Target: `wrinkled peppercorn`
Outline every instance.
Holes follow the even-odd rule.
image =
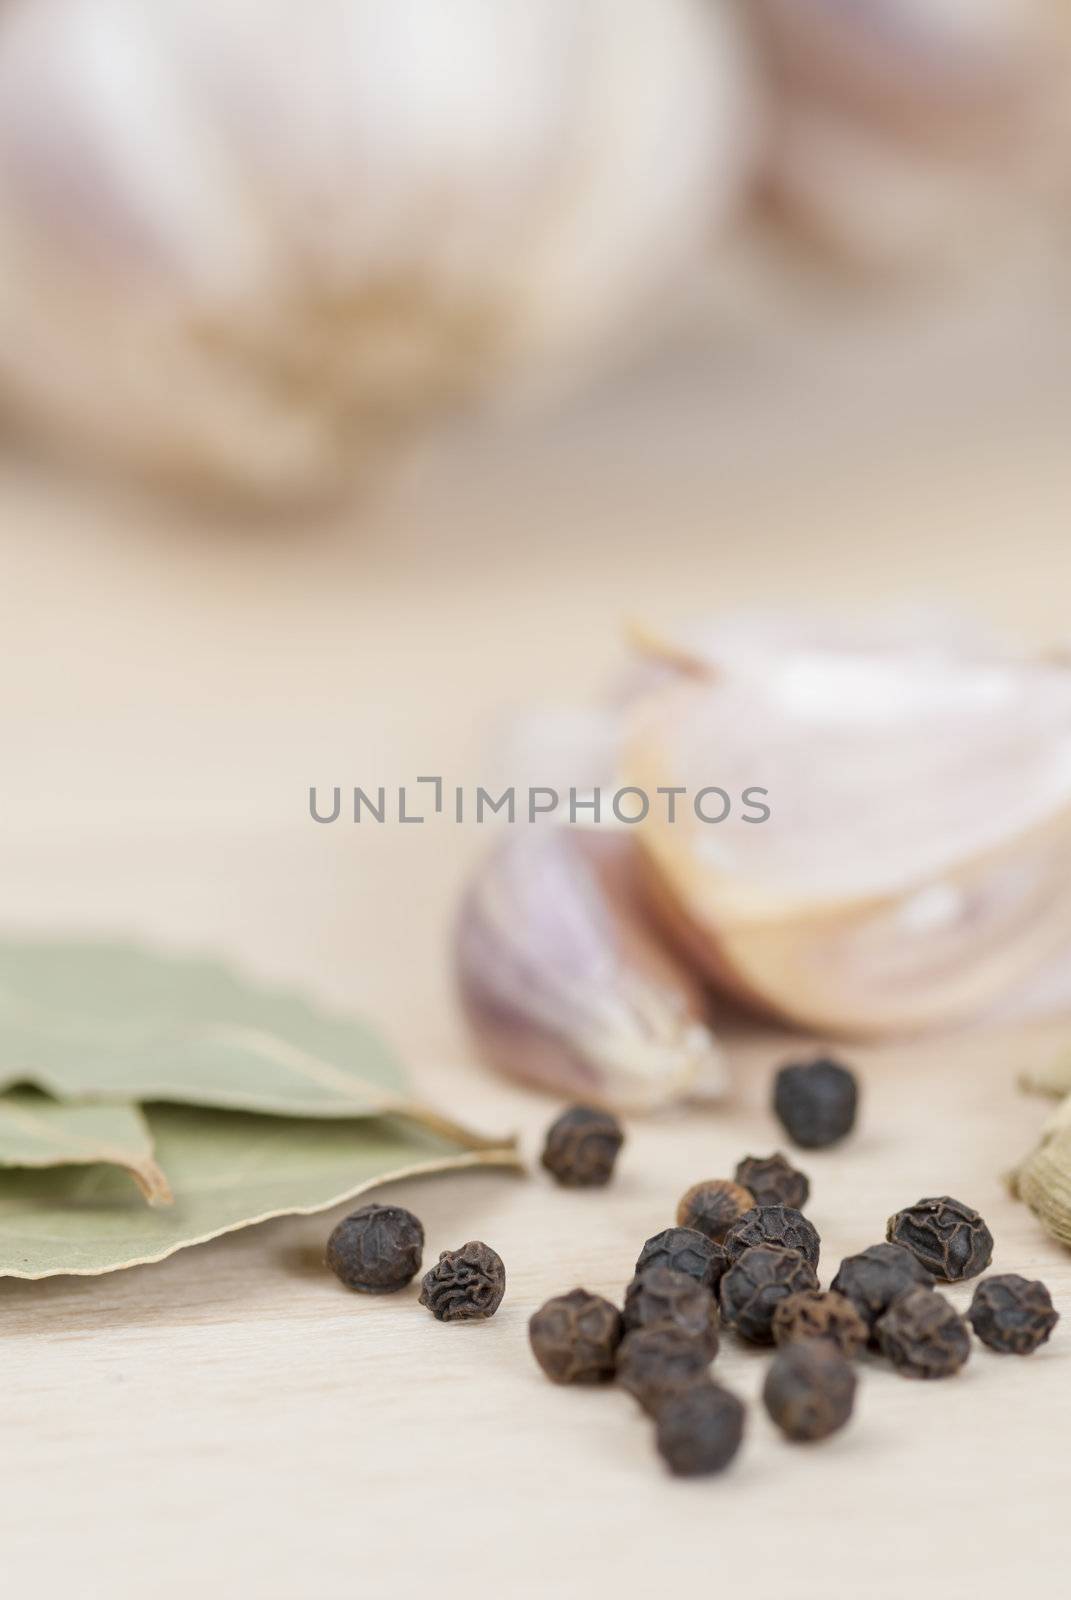
[[[804,1339],[821,1339],[834,1343],[844,1356],[850,1358],[859,1354],[868,1343],[869,1328],[851,1301],[840,1293],[820,1290],[792,1294],[777,1304],[772,1321],[772,1332],[775,1344],[781,1345]]]
[[[720,1302],[723,1319],[742,1337],[752,1342],[767,1344],[772,1343],[772,1320],[777,1304],[791,1294],[818,1288],[817,1276],[811,1264],[798,1252],[767,1245],[760,1245],[745,1250],[723,1276],[720,1288]]]
[[[781,1152],[777,1152],[766,1158],[747,1157],[739,1163],[734,1174],[736,1182],[748,1189],[754,1196],[754,1204],[759,1207],[779,1205],[802,1210],[809,1198],[810,1186],[808,1178],[794,1167]]]
[[[862,1252],[844,1259],[832,1281],[831,1289],[851,1300],[872,1334],[878,1319],[902,1296],[915,1287],[932,1288],[933,1278],[911,1252],[902,1246],[885,1243],[871,1246]]]
[[[775,1078],[773,1108],[786,1131],[796,1144],[806,1148],[825,1147],[845,1137],[853,1127],[857,1113],[858,1091],[855,1076],[849,1069],[830,1059],[820,1059],[807,1064],[790,1064],[780,1069]]]
[[[742,1440],[745,1417],[744,1407],[734,1394],[714,1383],[699,1382],[664,1399],[657,1411],[656,1436],[657,1448],[674,1475],[692,1476],[722,1471],[735,1456]]]
[[[923,1199],[889,1218],[886,1238],[909,1249],[934,1277],[946,1281],[959,1281],[983,1272],[992,1260],[993,1236],[978,1212],[963,1203],[948,1196]]]
[[[438,1263],[423,1277],[420,1303],[428,1308],[438,1321],[448,1322],[486,1319],[494,1315],[502,1301],[505,1289],[505,1267],[499,1255],[482,1241],[470,1241],[454,1251],[442,1251]]]
[[[692,1277],[665,1267],[656,1266],[648,1269],[633,1279],[626,1292],[624,1307],[624,1325],[627,1330],[661,1323],[674,1325],[705,1348],[712,1359],[717,1354],[719,1315],[712,1292]]]
[[[844,1425],[852,1414],[857,1378],[852,1367],[835,1345],[825,1340],[803,1340],[786,1345],[775,1356],[766,1375],[763,1392],[765,1406],[772,1419],[788,1438],[799,1442],[823,1440]]]
[[[985,1279],[976,1287],[967,1316],[976,1334],[991,1350],[1027,1356],[1048,1340],[1059,1319],[1046,1286],[1038,1280],[1030,1280],[1015,1274],[1002,1274]]]
[[[370,1204],[360,1208],[339,1222],[330,1235],[327,1244],[325,1261],[347,1288],[366,1293],[391,1293],[406,1287],[420,1269],[424,1242],[424,1230],[418,1218],[405,1208],[395,1205]]]
[[[563,1112],[548,1128],[541,1160],[544,1166],[561,1186],[582,1188],[604,1186],[611,1177],[617,1157],[624,1140],[624,1133],[616,1117],[607,1111],[585,1106],[574,1106]]]
[[[716,1242],[721,1243],[729,1226],[757,1203],[750,1191],[738,1183],[722,1179],[714,1179],[697,1183],[690,1187],[682,1197],[678,1205],[676,1221],[680,1226],[697,1230]]]
[[[731,1263],[747,1249],[760,1244],[774,1245],[799,1252],[813,1267],[817,1267],[820,1251],[820,1238],[812,1223],[795,1208],[779,1206],[755,1207],[739,1219],[729,1228],[724,1241],[724,1248]]]
[[[547,1301],[529,1320],[529,1339],[534,1356],[544,1372],[553,1382],[561,1384],[592,1384],[612,1379],[615,1370],[617,1349],[623,1334],[622,1314],[608,1300],[580,1288]]]
[[[664,1266],[687,1275],[714,1291],[728,1263],[724,1249],[695,1229],[677,1227],[664,1230],[646,1241],[636,1262],[635,1275],[639,1276],[651,1266]]]
[[[626,1333],[618,1350],[617,1375],[619,1383],[638,1400],[645,1410],[653,1414],[668,1395],[691,1385],[704,1376],[712,1358],[703,1343],[672,1324],[661,1323],[638,1328]]]
[[[944,1297],[932,1290],[917,1287],[898,1299],[878,1321],[876,1330],[881,1351],[904,1375],[926,1379],[940,1378],[954,1374],[969,1359],[970,1339],[967,1324]]]

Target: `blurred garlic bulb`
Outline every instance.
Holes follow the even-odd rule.
[[[865,265],[900,266],[938,255],[949,257],[1013,242],[1022,247],[1010,218],[1044,227],[1044,197],[1067,174],[1067,105],[1071,74],[1063,0],[800,0],[754,0],[748,11],[777,89],[778,125],[771,160],[772,190],[790,214],[808,230]]]
[[[310,8],[273,0],[9,0],[0,10],[0,386],[15,413],[80,448],[168,478],[270,498],[318,494],[350,479],[414,418],[505,375],[569,367],[674,297],[667,289],[700,261],[710,226],[733,205],[747,160],[748,91],[729,0],[324,0]]]
[[[707,1026],[702,988],[644,926],[637,910],[632,839],[588,829],[525,828],[509,835],[487,859],[467,891],[457,924],[456,961],[461,998],[474,1033],[488,1059],[505,1073],[569,1097],[629,1110],[647,1110],[688,1094],[713,1095],[725,1088],[723,1055]]]
[[[653,794],[659,785],[719,786],[734,795],[756,784],[768,790],[771,819],[757,826],[738,811],[722,824],[704,823],[686,806],[672,824],[656,811],[634,834],[646,852],[654,897],[700,968],[723,988],[822,1032],[876,1035],[952,1022],[982,1012],[1071,940],[1071,670],[1003,654],[964,636],[840,628],[822,636],[811,626],[762,620],[709,631],[693,648],[695,673],[639,703],[622,757],[622,779]]]

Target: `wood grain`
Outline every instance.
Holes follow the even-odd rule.
[[[491,430],[428,462],[394,495],[330,526],[283,528],[267,539],[165,515],[158,507],[12,470],[0,484],[5,782],[0,878],[9,925],[132,932],[181,948],[209,948],[374,1016],[415,1065],[423,1092],[492,1131],[518,1127],[531,1156],[555,1107],[487,1076],[472,1060],[454,1015],[446,952],[452,906],[483,834],[466,828],[317,829],[304,811],[309,783],[396,782],[427,771],[475,784],[504,706],[584,699],[611,673],[622,619],[771,601],[872,604],[877,596],[949,597],[1045,641],[1067,627],[1069,455],[1056,412],[1024,401],[960,430],[922,413],[934,450],[853,422],[852,394],[820,390],[830,425],[783,449],[771,476],[759,400],[744,440],[706,375],[691,367],[599,411],[578,409],[512,440]],[[754,1405],[738,1466],[720,1482],[671,1483],[653,1454],[649,1426],[624,1395],[554,1390],[527,1352],[526,1319],[545,1297],[578,1284],[619,1296],[643,1239],[669,1222],[682,1189],[781,1143],[765,1104],[770,1070],[807,1042],[733,1025],[728,1028],[735,1092],[725,1106],[635,1123],[613,1189],[583,1196],[492,1173],[397,1186],[426,1222],[429,1254],[481,1235],[504,1255],[510,1282],[501,1314],[484,1327],[440,1327],[405,1293],[381,1301],[348,1296],[320,1265],[331,1217],[275,1223],[106,1280],[0,1284],[3,1462],[0,1555],[12,1594],[100,1596],[406,1597],[723,1595],[980,1600],[1051,1583],[1071,1567],[1067,1498],[1071,1425],[1071,1260],[1005,1192],[999,1175],[1032,1145],[1046,1111],[1014,1085],[1068,1030],[991,1031],[858,1053],[865,1092],[859,1134],[841,1150],[807,1156],[826,1281],[842,1255],[881,1238],[888,1213],[926,1193],[947,1191],[982,1209],[998,1239],[994,1268],[1043,1275],[1066,1318],[1049,1346],[1027,1362],[976,1351],[961,1378],[920,1386],[869,1363],[852,1427],[814,1451],[786,1446]],[[753,1402],[766,1358],[726,1340],[720,1375]]]
[[[226,1591],[272,1595],[470,1594],[485,1583],[513,1594],[647,1593],[654,1578],[767,1593],[789,1578],[797,1595],[991,1594],[1071,1555],[1063,1502],[1071,1408],[1071,1261],[1003,1191],[998,1171],[1033,1139],[1041,1110],[1012,1089],[1011,1074],[1034,1055],[1024,1039],[977,1039],[866,1058],[862,1126],[843,1150],[807,1155],[825,1282],[842,1256],[882,1237],[887,1214],[924,1193],[947,1190],[980,1207],[998,1239],[993,1268],[1043,1276],[1066,1318],[1048,1347],[1028,1361],[996,1356],[976,1345],[966,1372],[948,1384],[916,1385],[868,1361],[852,1426],[815,1450],[783,1444],[756,1402],[736,1469],[717,1482],[673,1483],[654,1454],[649,1423],[623,1393],[556,1391],[540,1374],[527,1350],[526,1319],[545,1297],[578,1283],[619,1298],[642,1240],[672,1220],[676,1197],[694,1177],[728,1172],[741,1153],[763,1153],[782,1142],[762,1101],[766,1077],[787,1042],[749,1038],[733,1051],[740,1092],[726,1110],[683,1112],[632,1126],[615,1185],[601,1194],[559,1192],[542,1174],[519,1180],[490,1174],[393,1186],[391,1193],[426,1220],[429,1257],[472,1236],[487,1238],[507,1261],[509,1292],[499,1315],[485,1327],[442,1327],[417,1305],[417,1287],[380,1301],[347,1295],[321,1265],[329,1218],[277,1223],[105,1281],[2,1285],[8,1462],[3,1515],[6,1568],[87,1593]],[[465,1099],[491,1123],[518,1122],[533,1155],[549,1108],[472,1078]],[[755,1403],[767,1356],[725,1339],[718,1375]],[[65,1532],[42,1548],[39,1513],[46,1504]],[[948,1291],[962,1308],[972,1292],[968,1284]]]

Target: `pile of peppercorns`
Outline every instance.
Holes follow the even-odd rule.
[[[780,1153],[741,1160],[732,1178],[695,1183],[680,1199],[675,1225],[644,1243],[622,1308],[581,1288],[549,1300],[531,1319],[528,1332],[535,1359],[553,1382],[591,1384],[616,1379],[655,1421],[658,1449],[674,1474],[716,1473],[731,1462],[742,1440],[746,1410],[739,1399],[709,1376],[723,1324],[749,1343],[778,1346],[762,1389],[766,1411],[792,1441],[822,1440],[842,1427],[852,1414],[857,1380],[853,1359],[874,1347],[906,1376],[937,1379],[958,1371],[970,1354],[969,1320],[979,1338],[996,1351],[1028,1355],[1048,1338],[1058,1318],[1045,1285],[1013,1275],[994,1276],[978,1284],[966,1321],[934,1287],[935,1280],[960,1281],[984,1271],[991,1261],[993,1238],[977,1211],[948,1196],[921,1200],[888,1220],[887,1240],[843,1261],[828,1291],[818,1287],[819,1234],[803,1213],[810,1191],[809,1180]],[[782,1068],[775,1080],[773,1108],[795,1144],[817,1149],[843,1138],[854,1126],[858,1097],[855,1077],[846,1067],[824,1060]],[[609,1182],[624,1135],[611,1114],[579,1106],[562,1114],[549,1130],[542,1162],[561,1184],[589,1187]]]
[[[822,1440],[844,1426],[852,1412],[857,1381],[853,1359],[875,1348],[905,1375],[927,1379],[952,1375],[971,1351],[967,1322],[994,1351],[1029,1355],[1049,1337],[1058,1319],[1045,1285],[1014,1275],[992,1276],[978,1284],[966,1321],[934,1287],[935,1280],[960,1281],[983,1272],[992,1258],[993,1238],[977,1211],[947,1196],[921,1200],[888,1220],[887,1239],[843,1260],[827,1291],[818,1286],[819,1235],[804,1213],[810,1181],[781,1154],[743,1158],[731,1179],[713,1179],[690,1186],[679,1202],[675,1224],[644,1243],[621,1309],[581,1287],[547,1301],[529,1320],[529,1338],[536,1360],[552,1382],[589,1385],[616,1379],[654,1420],[658,1449],[674,1474],[716,1473],[732,1461],[742,1441],[746,1409],[738,1398],[709,1376],[723,1325],[748,1343],[778,1346],[762,1388],[766,1411],[789,1439]],[[408,1285],[421,1268],[425,1230],[417,1217],[401,1206],[369,1204],[339,1222],[328,1239],[327,1263],[349,1289],[388,1294]],[[834,1061],[784,1066],[775,1077],[773,1107],[789,1137],[803,1148],[823,1148],[846,1136],[854,1125],[859,1094],[853,1073]],[[442,1255],[422,1281],[420,1301],[441,1322],[485,1320],[495,1314],[505,1294],[505,1268],[499,1255],[482,1241],[472,1241]],[[597,1188],[609,1183],[625,1134],[614,1115],[576,1105],[561,1114],[547,1132],[541,1163],[564,1187]]]

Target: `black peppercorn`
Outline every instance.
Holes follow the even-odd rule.
[[[541,1161],[561,1186],[578,1188],[601,1187],[608,1183],[625,1136],[616,1117],[604,1110],[583,1106],[574,1106],[561,1113],[547,1130]]]
[[[428,1308],[438,1321],[448,1322],[486,1319],[494,1315],[502,1301],[505,1289],[505,1267],[499,1255],[482,1241],[470,1241],[454,1251],[442,1251],[438,1263],[423,1278],[420,1303]]]
[[[673,1324],[661,1323],[635,1329],[626,1333],[618,1350],[617,1375],[619,1383],[640,1402],[644,1409],[654,1415],[665,1396],[691,1385],[704,1376],[712,1358],[704,1344]]]
[[[745,1250],[724,1275],[720,1288],[720,1302],[723,1319],[742,1337],[752,1342],[767,1344],[772,1343],[772,1320],[777,1304],[791,1294],[818,1288],[818,1279],[813,1267],[799,1252],[761,1244]]]
[[[834,1344],[822,1339],[792,1342],[779,1350],[768,1369],[763,1390],[764,1403],[771,1418],[789,1439],[799,1442],[823,1440],[842,1427],[851,1416],[856,1388],[856,1376],[852,1367]]]
[[[843,1259],[830,1287],[851,1301],[872,1333],[878,1319],[900,1298],[915,1287],[932,1288],[933,1278],[911,1252],[902,1246],[885,1243],[871,1246],[859,1254]]]
[[[545,1374],[558,1384],[592,1384],[611,1379],[615,1372],[617,1348],[623,1335],[622,1317],[618,1309],[605,1299],[580,1288],[547,1301],[529,1321],[529,1339],[534,1356]]]
[[[810,1186],[808,1178],[790,1164],[782,1153],[777,1152],[766,1158],[747,1157],[738,1164],[735,1173],[736,1182],[748,1189],[754,1196],[754,1204],[759,1207],[779,1205],[802,1210],[809,1198]]]
[[[405,1208],[395,1205],[370,1204],[360,1208],[339,1222],[327,1241],[326,1258],[328,1266],[348,1288],[365,1293],[391,1293],[406,1287],[420,1269],[424,1242],[424,1230],[418,1218]]]
[[[780,1345],[803,1339],[822,1339],[834,1343],[845,1357],[855,1357],[867,1346],[870,1329],[851,1301],[839,1292],[818,1290],[793,1294],[777,1303],[772,1320],[772,1332],[775,1344]]]
[[[845,1137],[853,1127],[857,1113],[858,1090],[855,1076],[849,1069],[830,1059],[820,1059],[808,1064],[788,1064],[776,1074],[772,1107],[793,1142],[805,1148],[825,1147]]]
[[[666,1267],[657,1266],[648,1269],[634,1278],[626,1291],[624,1307],[624,1323],[626,1330],[662,1323],[674,1325],[705,1348],[712,1359],[718,1351],[718,1306],[711,1292],[694,1278]]]
[[[992,1259],[993,1241],[991,1233],[978,1212],[958,1200],[945,1196],[924,1199],[889,1218],[886,1238],[907,1248],[936,1278],[946,1281],[959,1281],[976,1275],[986,1269]]]
[[[638,1276],[652,1266],[665,1266],[674,1271],[685,1273],[709,1289],[715,1290],[727,1263],[726,1253],[722,1247],[694,1229],[678,1227],[664,1230],[646,1241],[636,1262],[634,1275]]]
[[[678,1205],[676,1221],[680,1226],[697,1230],[716,1242],[721,1243],[729,1226],[757,1203],[750,1191],[738,1183],[722,1179],[714,1179],[697,1183],[691,1186],[682,1197]]]
[[[985,1279],[977,1285],[967,1316],[976,1334],[990,1348],[996,1351],[1018,1355],[1030,1355],[1049,1338],[1059,1319],[1048,1290],[1043,1283],[1013,1274],[1003,1274]]]
[[[897,1300],[878,1321],[876,1330],[881,1351],[904,1375],[927,1380],[953,1375],[969,1359],[970,1339],[966,1322],[943,1296],[932,1290],[916,1288]]]
[[[724,1248],[730,1262],[738,1258],[743,1251],[755,1245],[766,1244],[797,1251],[814,1267],[818,1265],[820,1250],[820,1238],[812,1223],[795,1208],[781,1206],[755,1207],[742,1216],[728,1229],[724,1242]]]
[[[658,1449],[672,1473],[682,1476],[709,1474],[723,1470],[735,1456],[742,1440],[745,1417],[744,1406],[733,1394],[715,1383],[701,1382],[664,1398],[657,1411],[656,1440]]]

